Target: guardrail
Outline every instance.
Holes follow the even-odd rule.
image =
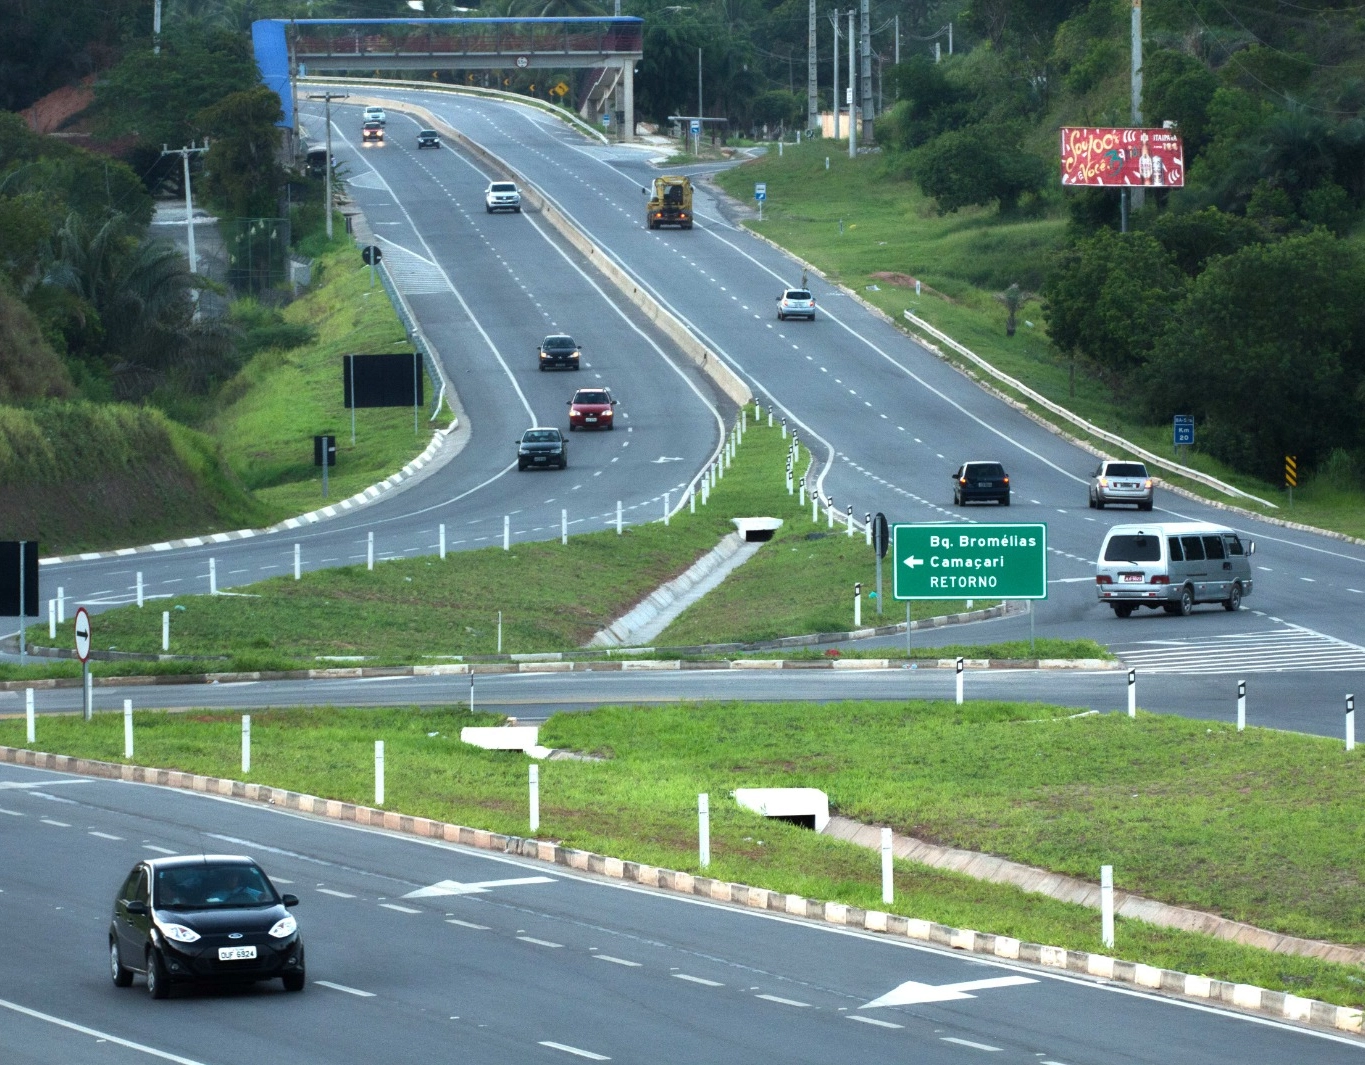
[[[1202,472],[1163,458],[1091,423],[1004,373],[960,343],[906,309],[903,313],[905,319],[1000,381],[1050,412],[1096,437],[1130,452],[1154,466],[1170,471],[1217,490],[1227,495],[1251,500],[1273,509],[1279,509],[1277,505]]]

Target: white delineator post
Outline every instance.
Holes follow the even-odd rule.
[[[709,793],[698,793],[699,840],[699,865],[703,868],[709,867],[710,859],[709,832]]]
[[[49,638],[55,640],[56,636],[56,603],[55,599],[48,599]]]
[[[827,511],[827,528],[833,529],[834,525],[834,511],[835,513],[834,501],[832,497],[828,497],[826,501]]]
[[[446,528],[444,523],[440,523],[438,527],[438,548],[439,558],[443,561],[446,557]]]
[[[367,533],[367,569],[372,571],[374,567],[374,533],[371,531]]]
[[[1127,676],[1127,713],[1130,718],[1136,718],[1136,669],[1129,669]]]
[[[144,607],[144,584],[142,571],[136,571],[136,601],[139,608]]]
[[[622,511],[622,502],[618,499],[616,506],[616,531],[618,535],[622,535],[623,530]]]
[[[242,773],[246,774],[250,772],[251,764],[251,718],[249,714],[242,715],[241,734]]]
[[[530,764],[529,769],[529,824],[530,830],[533,834],[538,831],[540,822],[538,764]]]
[[[872,546],[872,515],[868,511],[865,516],[865,546]]]
[[[669,527],[670,521],[670,493],[666,491],[664,494],[664,524]]]
[[[799,482],[799,504],[803,509],[806,501],[806,489],[804,477]]]
[[[124,699],[124,759],[132,759],[134,752],[133,723],[132,699]]]
[[[955,664],[956,668],[956,705],[962,705],[964,700],[964,667],[965,665],[963,657],[958,657]]]
[[[1355,746],[1355,707],[1353,694],[1347,694],[1345,698],[1346,703],[1345,718],[1345,746],[1347,751],[1352,751]]]
[[[567,545],[568,540],[568,530],[567,509],[562,507],[561,514],[561,545]]]
[[[854,520],[852,507],[851,504],[847,506],[846,519],[846,527],[847,525],[846,535],[851,538],[854,534]]]
[[[385,764],[384,741],[376,739],[374,752],[375,764],[375,806],[384,806],[385,796]]]
[[[503,524],[503,547],[504,551],[510,550],[510,516],[505,514]]]
[[[301,545],[297,543],[294,546],[294,578],[296,581],[301,580]]]
[[[1237,731],[1244,731],[1246,720],[1246,684],[1245,680],[1239,680],[1237,694],[1237,719],[1236,723]]]
[[[1101,865],[1101,883],[1102,945],[1112,950],[1115,942],[1114,933],[1114,902],[1113,865]]]
[[[27,743],[32,744],[36,742],[35,703],[34,694],[34,689],[25,689],[26,735]]]
[[[64,588],[60,585],[57,590],[57,595],[56,599],[57,607],[57,620],[58,624],[64,624],[64,612],[65,608],[64,601]]]
[[[170,615],[170,611],[163,611],[162,616],[162,651],[169,651]]]
[[[882,902],[888,906],[894,902],[893,858],[892,845],[892,830],[888,827],[883,827],[881,831],[881,863],[882,885]]]
[[[694,514],[696,513],[696,494],[694,485],[689,485],[688,490],[688,497],[689,513]]]
[[[209,562],[209,573],[210,595],[217,595],[216,572],[216,559],[210,557]]]
[[[854,589],[854,629],[861,628],[861,582],[855,582]]]

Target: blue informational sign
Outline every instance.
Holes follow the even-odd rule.
[[[699,120],[692,120],[690,124],[690,131],[693,136],[698,135],[701,130],[701,124]]]
[[[1195,427],[1193,416],[1183,415],[1175,415],[1173,421],[1174,445],[1192,445],[1194,441]]]
[[[754,196],[757,201],[762,201],[766,200],[766,183],[756,183]]]

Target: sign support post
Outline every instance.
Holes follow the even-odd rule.
[[[83,668],[84,720],[88,722],[92,719],[92,688],[88,663],[91,647],[91,631],[89,615],[83,606],[76,611],[74,622],[75,646],[76,652],[82,663]]]
[[[19,653],[20,665],[24,664],[26,652],[25,611],[26,598],[25,577],[25,555],[26,541],[20,540],[18,544],[19,570],[19,614],[20,618],[19,631]]]

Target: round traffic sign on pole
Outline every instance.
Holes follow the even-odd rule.
[[[83,663],[88,660],[91,648],[91,631],[90,620],[87,610],[81,606],[77,611],[75,617],[75,647],[77,655]]]

